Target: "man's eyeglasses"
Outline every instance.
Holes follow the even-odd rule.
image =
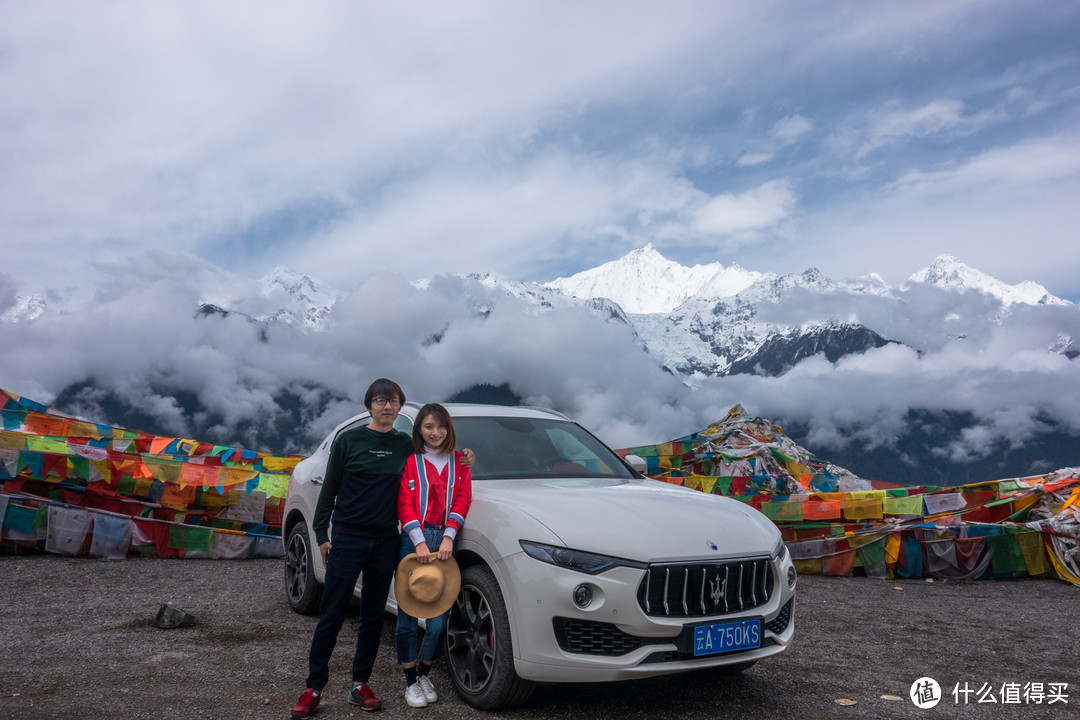
[[[388,406],[396,407],[400,406],[400,400],[396,398],[375,397],[372,401],[372,405],[377,406]]]

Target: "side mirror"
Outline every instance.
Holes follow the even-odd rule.
[[[647,470],[647,463],[643,458],[629,453],[624,459],[629,466],[635,471],[645,475]]]

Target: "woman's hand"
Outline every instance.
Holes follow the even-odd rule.
[[[453,553],[453,546],[454,542],[452,538],[444,536],[442,539],[437,555],[439,560],[446,560],[451,558]]]
[[[331,547],[331,542],[324,542],[319,546],[324,566],[324,570],[328,565],[328,554]]]
[[[435,555],[430,552],[426,542],[425,542],[420,545],[415,546],[415,551],[418,561],[422,564],[430,563],[435,559]]]

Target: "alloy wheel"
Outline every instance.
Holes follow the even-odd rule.
[[[474,585],[462,586],[448,623],[447,632],[447,645],[451,667],[462,688],[470,692],[478,692],[488,684],[495,667],[495,631],[492,612],[486,597]]]

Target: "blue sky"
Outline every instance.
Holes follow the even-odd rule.
[[[1080,301],[1080,112],[1080,6],[1073,2],[519,2],[394,3],[162,2],[0,2],[0,269],[26,293],[78,286],[102,263],[188,254],[247,278],[285,264],[346,291],[374,272],[393,270],[412,280],[442,272],[495,272],[513,279],[545,281],[587,269],[651,242],[666,256],[688,265],[721,261],[760,271],[798,272],[812,266],[839,280],[877,271],[895,285],[945,252],[1010,284],[1032,279],[1059,296]]]

